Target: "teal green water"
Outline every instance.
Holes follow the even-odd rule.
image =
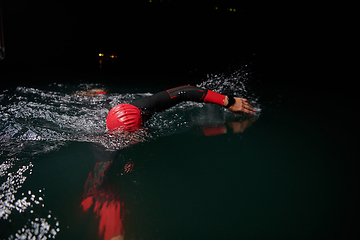
[[[260,111],[252,124],[241,133],[232,133],[229,123],[235,118],[214,106],[208,107],[184,105],[157,116],[159,120],[151,122],[149,129],[153,137],[122,150],[116,160],[112,169],[107,175],[109,184],[121,197],[121,201],[125,202],[125,217],[124,221],[125,239],[331,239],[344,234],[347,229],[347,224],[352,218],[351,213],[353,192],[351,162],[352,153],[346,146],[353,141],[346,131],[350,126],[340,127],[344,122],[331,111],[336,102],[321,98],[314,107],[309,107],[313,101],[319,100],[320,92],[315,95],[309,92],[300,94],[282,90],[268,90],[258,93],[247,93]],[[60,239],[98,239],[98,221],[92,212],[83,212],[80,206],[87,177],[94,167],[95,157],[92,144],[103,128],[88,133],[85,128],[77,131],[82,138],[75,139],[74,129],[67,130],[63,125],[51,126],[51,121],[47,118],[48,127],[35,125],[38,118],[26,125],[21,125],[20,117],[9,117],[2,123],[1,188],[1,221],[0,234],[1,238],[37,235]],[[230,133],[206,137],[201,128],[211,122],[225,125]],[[54,130],[45,142],[30,144],[31,138],[46,137],[37,132],[38,128]],[[6,104],[3,93],[2,118],[6,119],[10,104],[14,106],[22,100],[11,100]],[[126,101],[136,96],[113,94],[113,99]],[[130,161],[134,163],[133,171],[123,174],[124,164]],[[69,114],[68,122],[73,123],[70,116],[79,118],[92,113],[90,106],[84,115]],[[66,106],[70,112],[78,109],[75,101]],[[19,125],[17,134],[10,134],[9,126],[15,128]],[[43,98],[41,103],[51,106],[57,105]],[[15,204],[25,197],[28,204]],[[102,107],[100,99],[94,110]],[[244,118],[236,118],[235,122],[243,122]],[[20,181],[12,183],[9,176]],[[33,136],[23,128],[32,130]],[[6,198],[13,194],[13,200]],[[68,96],[58,93],[61,98]],[[221,117],[210,115],[219,113]],[[24,141],[20,136],[28,136]],[[37,147],[39,152],[33,153]],[[306,94],[309,98],[304,100]]]

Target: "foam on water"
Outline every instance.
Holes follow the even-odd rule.
[[[30,239],[35,236],[42,237],[54,238],[60,230],[59,223],[49,209],[39,210],[45,207],[43,203],[45,197],[44,193],[45,189],[40,189],[35,193],[22,188],[23,184],[32,173],[33,162],[30,161],[31,156],[42,154],[59,149],[71,141],[90,142],[100,144],[108,148],[118,149],[129,146],[134,143],[188,130],[192,125],[216,125],[226,123],[229,119],[234,118],[234,114],[221,107],[215,105],[191,102],[182,103],[161,113],[157,113],[146,125],[144,129],[134,134],[124,134],[116,136],[106,133],[106,118],[108,111],[107,105],[114,106],[120,103],[128,103],[138,98],[152,95],[152,93],[113,93],[106,96],[100,95],[93,97],[79,96],[73,93],[77,90],[87,90],[94,87],[104,87],[98,85],[82,84],[74,86],[59,84],[51,84],[44,89],[40,88],[19,87],[13,90],[6,90],[0,93],[0,166],[0,219],[11,221],[11,216],[14,211],[21,213],[25,212],[38,214],[26,222],[22,228],[12,235],[9,239]],[[248,76],[246,70],[239,70],[231,74],[209,75],[207,79],[197,86],[207,88],[217,92],[227,94],[232,94],[249,99],[258,111],[255,117],[259,117],[260,108],[256,94],[247,89]]]

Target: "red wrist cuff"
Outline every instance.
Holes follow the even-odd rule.
[[[212,103],[217,104],[223,106],[224,102],[226,96],[212,91],[210,90],[208,90],[207,94],[204,99],[204,102],[207,103]]]

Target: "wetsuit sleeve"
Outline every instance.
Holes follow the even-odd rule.
[[[208,103],[212,103],[220,105],[223,105],[225,97],[225,95],[220,94],[207,89],[200,88],[192,86],[181,86],[157,93],[149,97],[143,98],[135,101],[131,103],[142,110],[148,112],[157,112],[165,110],[181,102],[186,101],[203,102]]]

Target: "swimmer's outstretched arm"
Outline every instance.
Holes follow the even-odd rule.
[[[150,112],[152,113],[162,111],[184,101],[190,101],[210,103],[217,104],[228,108],[232,112],[237,114],[241,114],[246,113],[252,115],[255,110],[246,99],[242,98],[228,96],[217,93],[210,90],[196,87],[192,86],[181,86],[157,93],[149,97],[140,99],[131,103],[144,111]]]

